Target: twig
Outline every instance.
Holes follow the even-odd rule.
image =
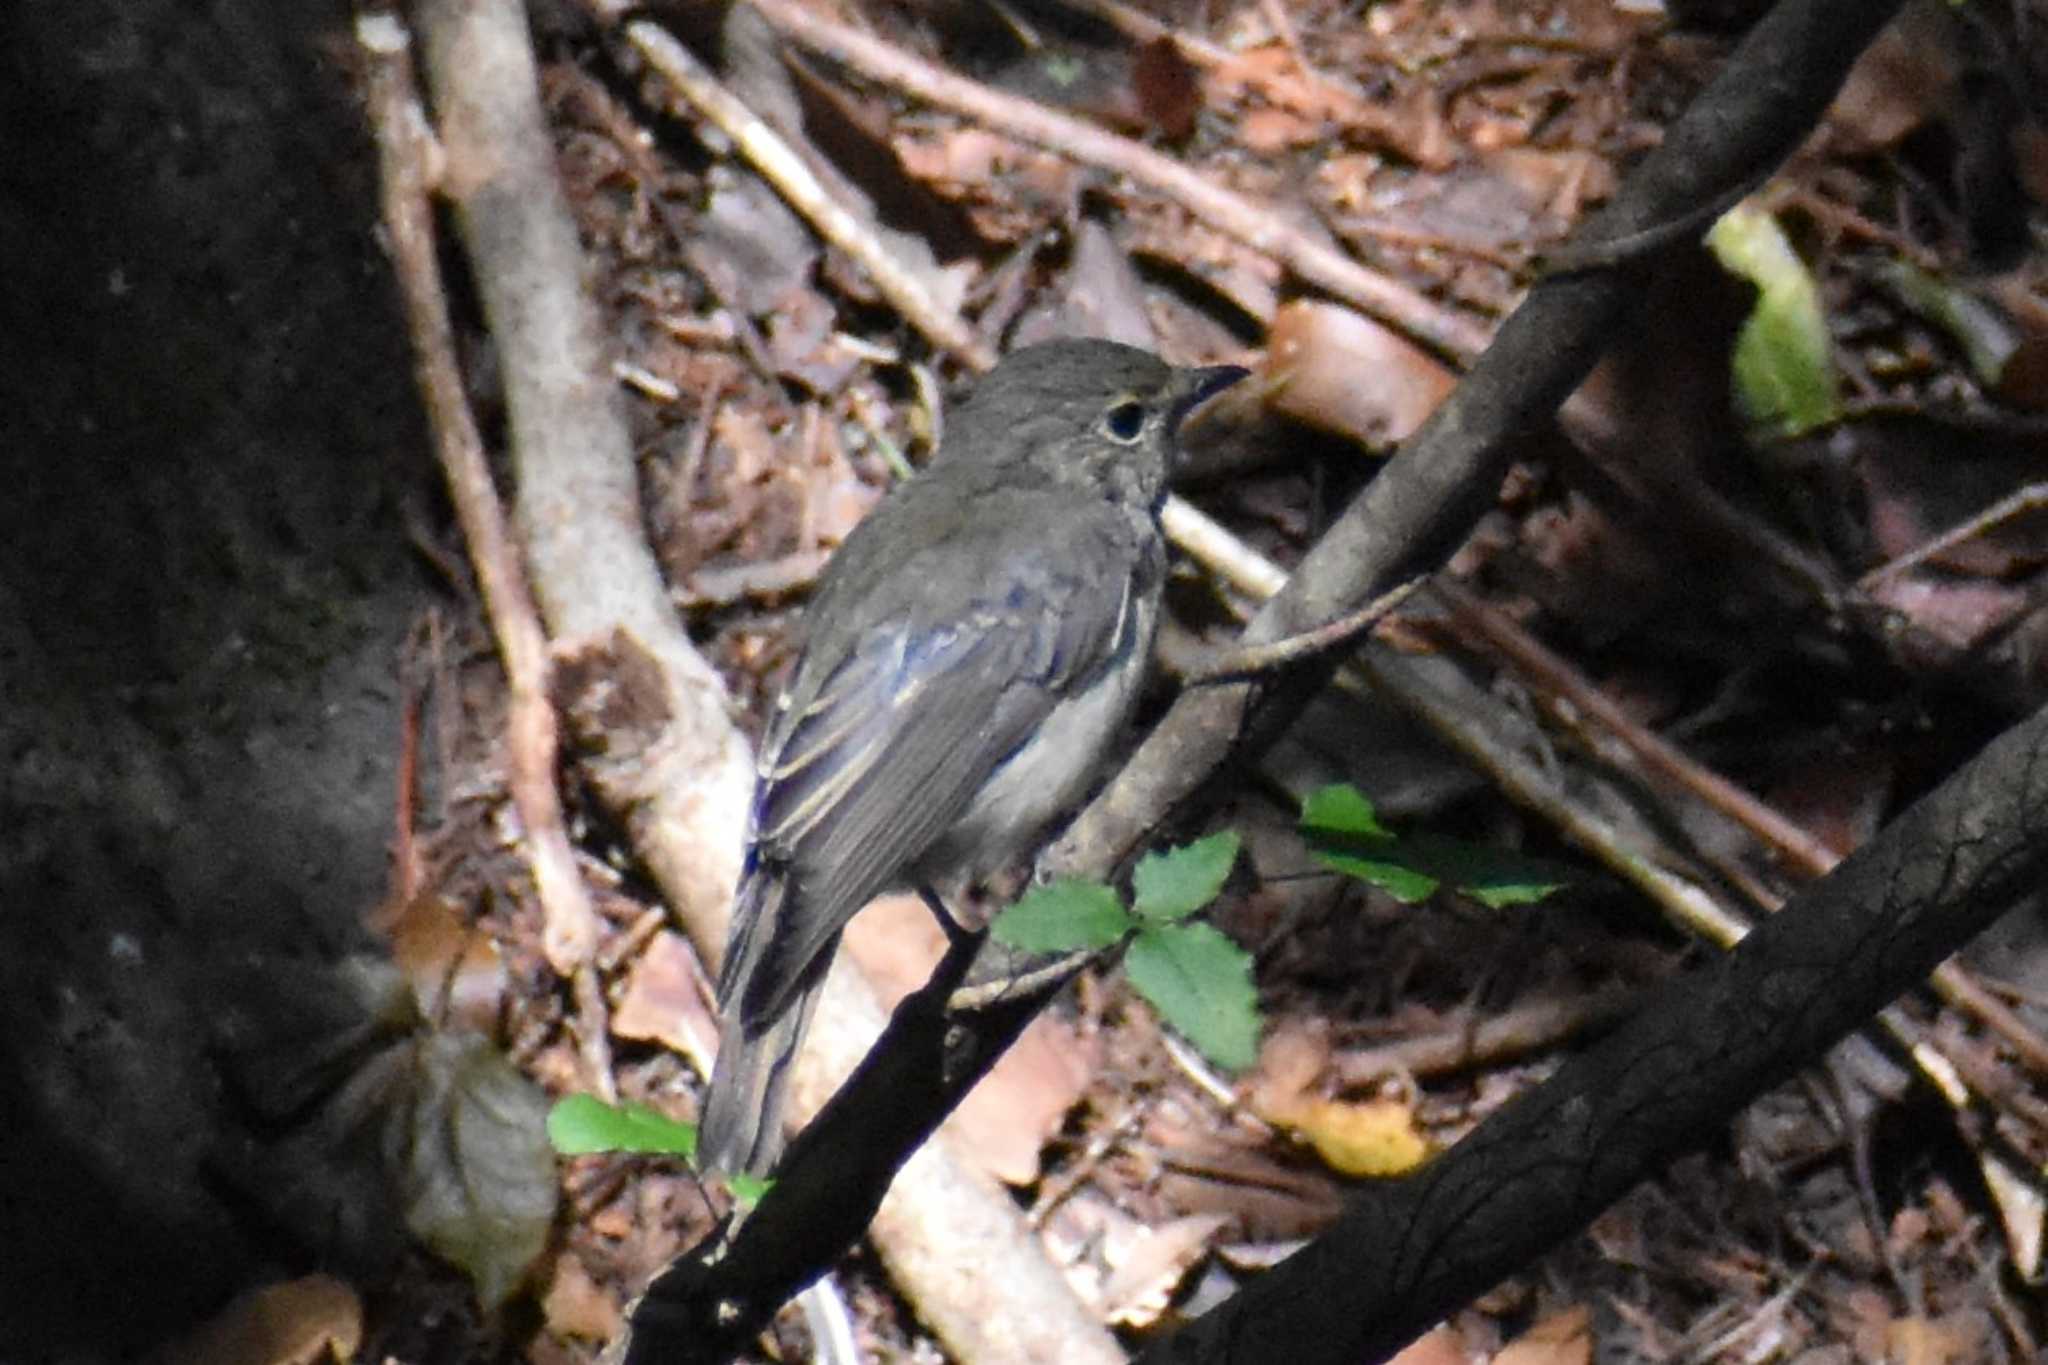
[[[2023,515],[2048,507],[2048,482],[2038,482],[2024,486],[1956,525],[1924,542],[1910,551],[1877,567],[1858,581],[1857,588],[1871,594],[1900,574]]]
[[[1169,498],[1162,512],[1162,525],[1169,540],[1197,562],[1233,588],[1262,601],[1278,592],[1287,579],[1287,573],[1190,503],[1176,496]]]
[[[554,782],[558,739],[555,713],[548,697],[549,664],[546,643],[465,396],[435,248],[427,166],[437,152],[416,96],[409,35],[393,14],[367,13],[357,21],[357,39],[366,57],[369,116],[380,154],[384,224],[412,335],[416,372],[441,462],[506,670],[509,691],[507,741],[510,792],[524,829],[535,889],[544,914],[543,947],[551,967],[567,978],[589,961],[598,939],[598,922],[568,839]]]
[[[890,305],[932,342],[978,371],[994,365],[996,354],[956,315],[939,306],[924,285],[881,245],[872,230],[836,201],[787,142],[726,88],[680,42],[651,20],[632,20],[624,28],[625,41],[697,110],[730,138],[744,157],[825,240],[854,256]]]
[[[1413,593],[1423,580],[1417,578],[1396,586],[1362,608],[1323,625],[1279,640],[1227,649],[1197,664],[1183,674],[1184,685],[1196,686],[1243,679],[1274,672],[1334,650],[1368,632]]]
[[[576,1007],[575,1023],[579,1057],[593,1092],[607,1103],[617,1103],[617,1089],[608,1032],[610,1015],[596,963],[587,961],[577,966],[572,977],[572,992]]]
[[[1101,19],[1135,42],[1146,43],[1164,38],[1173,41],[1187,60],[1196,65],[1207,67],[1223,66],[1235,60],[1235,54],[1217,44],[1168,26],[1144,11],[1118,0],[1077,0],[1076,7]]]
[[[1634,986],[1618,986],[1568,998],[1538,1000],[1516,1005],[1479,1020],[1471,1027],[1446,1029],[1393,1041],[1341,1056],[1336,1068],[1341,1087],[1358,1088],[1391,1074],[1420,1079],[1509,1060],[1550,1049],[1623,1017],[1639,1002],[1642,992]]]
[[[1286,10],[1284,0],[1258,0],[1259,11],[1275,37],[1286,50],[1305,79],[1316,85],[1326,85],[1326,80],[1308,59],[1296,29]]]
[[[1264,206],[1217,185],[1178,162],[1102,128],[945,71],[897,47],[824,18],[790,0],[750,0],[773,25],[795,41],[872,79],[1058,154],[1118,174],[1172,200],[1205,224],[1279,261],[1302,278],[1444,354],[1469,360],[1487,345],[1487,331],[1400,282],[1368,268],[1292,227]]]

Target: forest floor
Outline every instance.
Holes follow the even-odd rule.
[[[1004,1185],[1090,1312],[1134,1346],[1205,1310],[1329,1223],[1345,1199],[1443,1149],[1626,1015],[1642,989],[1721,949],[1661,886],[1685,885],[1735,923],[1767,914],[2048,694],[2048,358],[2048,105],[2038,9],[2000,5],[1916,7],[1873,48],[1805,147],[1743,202],[1744,243],[1674,252],[1581,396],[1604,418],[1597,444],[1560,429],[1532,433],[1494,507],[1445,570],[1380,628],[1381,639],[1471,706],[1465,730],[1357,686],[1317,703],[1213,817],[1243,834],[1249,858],[1211,918],[1252,955],[1265,1030],[1256,1067],[1229,1076],[1175,1036],[1114,969],[1087,975],[981,1088],[959,1145]],[[845,19],[990,91],[997,117],[966,118],[775,36],[685,8],[671,21],[983,345],[997,352],[1056,335],[1108,335],[1189,363],[1244,363],[1259,378],[1195,443],[1183,494],[1252,552],[1287,567],[1449,391],[1466,362],[1442,337],[1488,334],[1731,51],[1739,6],[1418,0],[1154,6],[1017,4],[852,7]],[[2003,1028],[1923,992],[1899,1002],[1913,1055],[1889,1032],[1856,1038],[1410,1349],[1403,1363],[2033,1361],[2048,1325],[2036,1296],[2048,1127],[2048,919],[2028,911],[1966,955]],[[652,542],[679,611],[755,734],[789,659],[807,588],[838,541],[933,444],[941,394],[972,377],[960,358],[935,354],[845,252],[829,246],[600,19],[539,6],[542,97],[628,400]],[[602,1047],[579,1032],[593,1015],[548,968],[541,912],[507,818],[503,689],[482,619],[459,608],[415,631],[403,770],[422,769],[391,900],[374,921],[423,995],[495,1037],[518,1070],[552,1095],[593,1088],[593,1057],[618,1097],[691,1119],[715,1034],[705,970],[598,811],[571,791],[572,827],[601,916]],[[594,1360],[651,1274],[714,1229],[717,1203],[679,1162],[613,1154],[562,1163],[559,1209],[528,1298],[480,1318],[467,1279],[412,1251],[396,1275],[355,1285],[365,1361]],[[1491,905],[1452,886],[1410,901],[1317,867],[1295,834],[1301,800],[1334,782],[1354,784],[1390,826],[1543,860],[1564,886],[1532,904]],[[1187,198],[1125,166],[1044,149],[999,115],[1051,104],[1181,164],[1283,230],[1395,280],[1444,322],[1433,340],[1300,279]],[[1189,558],[1176,568],[1153,717],[1199,650],[1226,642],[1256,603],[1244,577]],[[866,1359],[948,1359],[865,1247],[833,1275]],[[893,905],[866,915],[850,946],[870,977],[911,988],[944,945],[919,909]],[[1475,747],[1519,754],[1572,793],[1563,811],[1520,805]],[[810,1327],[791,1309],[760,1346],[760,1359],[805,1359]],[[420,528],[460,595],[471,591],[454,533]],[[1781,310],[1751,319],[1760,257]],[[1603,861],[1577,831],[1618,831]],[[305,1313],[334,1311],[324,1280]]]

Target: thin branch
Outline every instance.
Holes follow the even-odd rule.
[[[1066,157],[1107,170],[1174,201],[1201,222],[1286,265],[1294,274],[1446,355],[1469,359],[1487,346],[1487,330],[1401,282],[1370,269],[1286,223],[1269,208],[1219,186],[1197,172],[1134,141],[1092,124],[948,72],[898,47],[817,15],[793,0],[750,0],[758,11],[789,38],[876,81]]]
[[[934,344],[979,372],[993,367],[997,356],[963,319],[941,306],[913,273],[902,266],[867,224],[836,201],[791,146],[715,77],[685,46],[651,20],[632,20],[625,25],[624,37],[638,54],[708,120],[730,138],[743,156],[827,242],[851,254],[890,305]]]
[[[465,395],[436,252],[428,165],[440,155],[417,99],[409,34],[393,14],[370,13],[360,17],[356,36],[366,59],[368,111],[380,156],[383,221],[412,336],[416,374],[450,495],[469,547],[481,595],[504,661],[509,689],[507,747],[510,791],[524,829],[535,888],[544,916],[543,945],[550,964],[561,976],[572,977],[590,960],[598,938],[598,920],[569,843],[554,779],[558,751],[556,718],[548,693],[550,667],[546,642]],[[609,1086],[608,1072],[593,1081]]]
[[[1874,593],[1898,575],[1973,539],[1983,536],[2007,523],[2048,506],[2048,481],[2026,485],[1905,553],[1875,568],[1858,581],[1857,588],[1866,593]]]
[[[1189,686],[1210,685],[1273,673],[1331,652],[1367,633],[1420,587],[1423,580],[1417,578],[1396,586],[1364,607],[1328,623],[1279,640],[1222,650],[1184,672],[1183,683]]]
[[[603,329],[582,285],[583,257],[543,116],[524,10],[515,0],[422,0],[416,14],[447,170],[439,188],[451,202],[497,348],[507,397],[515,510],[536,597],[553,640],[555,699],[587,746],[581,760],[597,794],[623,823],[638,854],[709,961],[720,951],[739,869],[753,777],[750,750],[731,719],[723,682],[683,634],[645,539],[636,467]]]
[[[1701,803],[1742,827],[1770,852],[1786,860],[1807,880],[1824,876],[1839,862],[1839,856],[1811,833],[1731,781],[1692,759],[1675,745],[1633,721],[1617,703],[1511,619],[1445,576],[1432,580],[1432,593],[1449,606],[1455,621],[1500,654],[1521,680],[1558,699],[1620,741],[1644,768],[1682,789]]]

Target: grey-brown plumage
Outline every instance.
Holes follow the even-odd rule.
[[[829,564],[805,618],[805,644],[761,746],[752,839],[720,982],[721,1049],[700,1124],[699,1161],[709,1171],[764,1173],[780,1151],[780,1102],[791,1064],[844,925],[870,898],[892,887],[982,876],[1013,863],[1084,796],[1135,701],[1152,640],[1166,553],[1158,522],[1178,422],[1195,404],[1244,375],[1232,367],[1174,370],[1149,353],[1104,341],[1059,341],[1014,352],[949,413],[941,448],[928,470],[897,488],[850,536]]]

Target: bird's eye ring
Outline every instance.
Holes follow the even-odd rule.
[[[1103,425],[1108,435],[1119,442],[1134,442],[1143,430],[1146,412],[1142,404],[1134,401],[1124,401],[1110,408],[1105,415]]]

